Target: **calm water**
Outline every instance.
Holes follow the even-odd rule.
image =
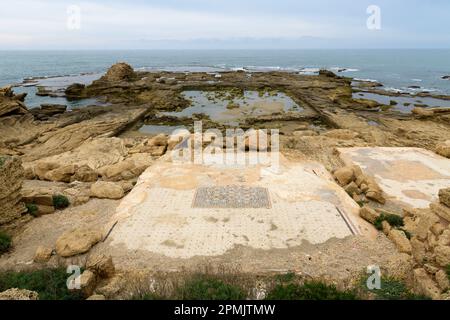
[[[5,51],[0,51],[0,86],[20,82],[26,77],[49,76],[78,75],[82,73],[102,73],[112,64],[119,61],[125,61],[131,64],[136,69],[212,71],[245,68],[251,70],[281,70],[303,72],[315,71],[320,68],[335,70],[342,68],[348,69],[343,74],[361,79],[370,79],[380,81],[388,87],[407,90],[409,86],[419,86],[424,90],[433,92],[450,94],[450,80],[441,80],[442,75],[450,75],[450,50],[290,50],[278,51],[270,50],[266,51],[208,50],[168,51],[159,51],[41,51],[19,51],[15,52]]]

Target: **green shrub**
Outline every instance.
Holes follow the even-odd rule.
[[[300,285],[291,283],[286,285],[280,284],[274,287],[269,293],[266,300],[356,300],[358,299],[356,295],[353,291],[339,291],[335,286],[326,284],[319,282],[313,281]]]
[[[400,228],[404,226],[404,221],[402,217],[394,214],[385,214],[383,213],[378,217],[374,223],[374,225],[378,230],[382,230],[382,223],[383,221],[387,221],[393,228]]]
[[[45,269],[36,271],[24,272],[10,272],[0,273],[0,292],[13,288],[25,289],[37,292],[40,300],[79,300],[83,299],[81,292],[69,291],[66,284],[67,279],[69,275],[64,268],[58,268],[56,269]]]
[[[33,204],[26,204],[27,212],[34,217],[37,217],[38,215],[38,209],[37,205]]]
[[[4,165],[6,157],[5,159],[5,157],[1,157],[0,155],[0,167]]]
[[[10,236],[1,232],[0,233],[0,255],[6,252],[10,249],[12,241]]]
[[[446,266],[446,272],[449,279],[450,281],[450,264]]]
[[[53,196],[53,206],[57,209],[64,209],[68,207],[69,207],[70,203],[67,197],[62,195],[57,195]]]
[[[181,300],[243,300],[246,296],[242,289],[238,287],[227,284],[222,281],[211,276],[203,275],[197,275],[190,279],[182,286],[178,290],[178,295]]]
[[[381,289],[368,290],[364,283],[365,290],[373,294],[374,294],[376,300],[429,300],[429,298],[425,296],[417,295],[411,292],[402,281],[390,278],[382,279],[381,284]]]

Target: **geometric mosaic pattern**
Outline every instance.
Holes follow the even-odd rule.
[[[271,205],[267,188],[242,186],[238,185],[231,185],[229,186],[224,186],[204,187],[198,188],[195,194],[192,207],[195,208],[265,208],[270,209]]]

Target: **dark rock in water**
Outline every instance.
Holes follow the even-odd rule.
[[[416,85],[412,85],[412,86],[407,87],[410,89],[420,89],[421,87]]]
[[[391,100],[390,103],[391,107],[392,106],[398,105],[398,102],[394,100]]]
[[[86,98],[86,89],[85,85],[77,83],[71,85],[65,90],[65,94],[68,100],[74,100]]]
[[[27,93],[24,93],[16,95],[15,94],[14,99],[18,101],[24,102],[27,95]]]
[[[35,108],[30,110],[30,111],[37,120],[47,120],[51,117],[66,112],[68,106],[64,105],[54,104],[43,104],[42,103],[41,108]]]
[[[446,75],[448,76],[442,76],[442,79],[446,80],[450,80],[450,75]]]
[[[325,69],[319,71],[319,75],[328,77],[335,78],[338,76],[332,72],[328,70],[323,70]]]

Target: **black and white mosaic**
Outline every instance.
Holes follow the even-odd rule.
[[[193,208],[267,208],[267,209],[271,208],[271,204],[267,188],[259,187],[252,187],[236,185],[229,186],[202,187],[197,189],[193,203]]]

